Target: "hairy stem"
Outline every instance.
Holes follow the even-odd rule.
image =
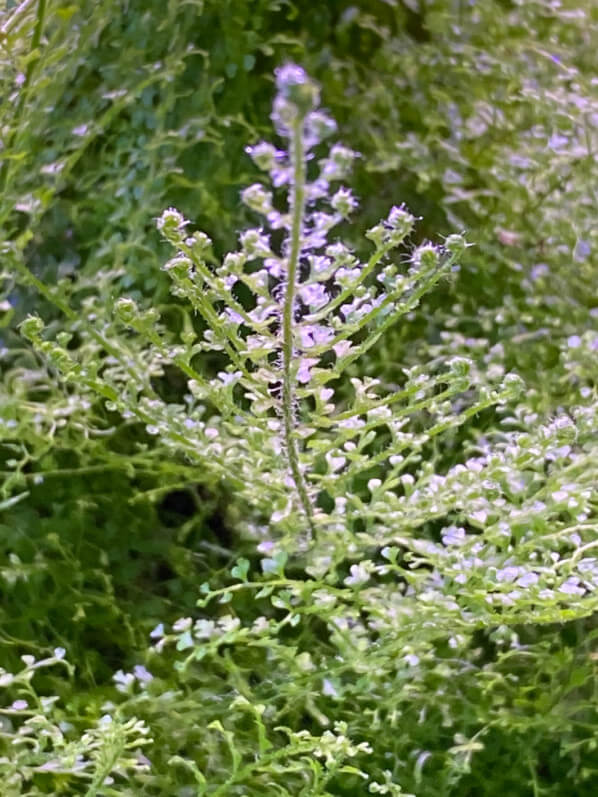
[[[291,198],[291,207],[292,217],[289,252],[283,311],[283,374],[282,397],[285,442],[290,470],[297,489],[300,502],[308,523],[311,535],[314,535],[313,509],[307,490],[306,484],[300,469],[297,444],[294,433],[295,426],[294,403],[294,387],[292,375],[292,362],[294,354],[294,344],[293,340],[294,324],[295,296],[297,284],[305,204],[305,188],[306,174],[303,135],[303,118],[299,114],[293,125],[291,145],[291,151],[294,176]]]

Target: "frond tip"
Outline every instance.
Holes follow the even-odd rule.
[[[310,538],[327,519],[321,509],[322,477],[313,452],[324,451],[334,477],[351,482],[360,471],[355,457],[332,453],[338,442],[361,449],[381,425],[394,429],[393,410],[399,400],[380,398],[373,384],[364,393],[353,379],[356,391],[352,407],[336,407],[334,390],[326,385],[341,378],[348,367],[374,344],[389,326],[416,307],[424,293],[433,287],[467,245],[461,236],[450,236],[443,248],[427,242],[411,252],[406,270],[394,264],[389,255],[405,243],[417,220],[404,205],[394,206],[380,223],[365,233],[375,250],[363,263],[348,246],[332,236],[334,228],[354,215],[359,203],[349,187],[340,183],[347,177],[358,154],[342,144],[332,143],[315,168],[309,167],[313,149],[336,130],[335,122],[319,108],[319,89],[301,67],[291,64],[278,69],[272,118],[285,146],[262,142],[246,148],[257,167],[268,174],[270,185],[255,181],[241,192],[242,202],[262,219],[260,225],[239,234],[240,250],[227,254],[215,269],[205,259],[211,241],[202,233],[186,234],[187,221],[174,209],[165,210],[157,226],[179,252],[165,267],[171,278],[175,294],[190,301],[207,323],[207,331],[196,347],[227,352],[231,361],[228,373],[244,389],[226,405],[234,419],[220,417],[217,452],[225,471],[242,469],[248,497],[276,524],[296,531],[303,527]],[[221,382],[212,380],[199,389],[196,378],[194,393],[222,411]],[[418,411],[426,402],[431,383],[398,393],[406,399],[416,396]],[[235,298],[241,284],[252,298],[243,302]],[[259,451],[246,444],[249,437],[261,440]],[[326,481],[326,491],[333,495],[337,491]],[[395,446],[389,446],[388,457],[395,457]],[[214,439],[206,443],[215,456]],[[260,484],[269,485],[265,496]]]

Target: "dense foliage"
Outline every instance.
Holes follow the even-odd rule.
[[[0,14],[1,187],[0,336],[0,767],[4,794],[254,795],[594,795],[598,782],[596,649],[598,448],[596,243],[598,11],[590,1],[344,3],[111,0],[102,3],[25,0]]]

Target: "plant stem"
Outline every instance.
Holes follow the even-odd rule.
[[[306,517],[312,538],[315,531],[312,506],[303,475],[300,470],[297,443],[294,435],[295,423],[294,406],[295,400],[292,373],[292,362],[295,351],[293,337],[295,298],[301,249],[305,203],[305,187],[306,173],[303,140],[303,118],[299,113],[293,125],[291,144],[291,153],[294,177],[291,198],[292,219],[290,237],[290,248],[284,297],[283,318],[283,375],[282,398],[285,442],[290,470],[297,489],[299,500]]]
[[[105,764],[99,769],[85,794],[85,797],[97,797],[98,791],[102,786],[112,770],[115,766],[122,751],[122,748],[114,751]]]

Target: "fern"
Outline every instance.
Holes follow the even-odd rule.
[[[385,220],[366,233],[375,250],[364,264],[341,242],[330,243],[331,229],[351,216],[358,202],[344,185],[332,192],[332,185],[345,178],[357,153],[336,144],[314,165],[314,151],[335,123],[318,109],[318,90],[299,67],[287,66],[278,71],[273,119],[281,136],[288,142],[284,151],[264,142],[248,149],[256,164],[269,174],[272,185],[285,191],[285,201],[277,204],[271,192],[258,182],[243,191],[243,202],[262,217],[264,225],[243,232],[239,251],[227,254],[219,266],[212,268],[211,243],[205,233],[186,234],[187,221],[174,209],[167,210],[157,222],[161,232],[179,251],[164,267],[173,281],[173,293],[189,302],[208,327],[199,340],[186,339],[186,347],[165,347],[160,335],[127,298],[116,305],[118,316],[149,338],[157,353],[186,371],[193,400],[178,415],[182,433],[193,441],[193,448],[235,486],[265,518],[294,536],[302,532],[306,539],[339,521],[322,509],[323,497],[343,498],[365,470],[395,462],[407,445],[400,432],[406,415],[432,409],[443,413],[443,428],[460,421],[445,403],[466,387],[467,362],[455,359],[449,371],[432,377],[412,371],[401,388],[383,396],[375,379],[352,379],[353,399],[335,402],[335,387],[356,359],[373,347],[386,329],[415,308],[421,297],[447,273],[466,245],[461,235],[450,236],[443,248],[426,243],[413,250],[406,275],[390,262],[389,255],[407,240],[416,219],[403,207],[393,207]],[[208,351],[224,352],[230,364],[214,379],[203,378],[191,365],[196,354]],[[391,438],[373,460],[365,452],[383,426]],[[157,417],[156,432],[167,432],[174,418]],[[386,480],[395,481],[405,464],[392,464]],[[241,303],[235,294],[242,285],[251,298]],[[270,242],[275,236],[283,239],[277,248]]]
[[[357,154],[337,143],[324,150],[323,141],[334,132],[335,124],[319,107],[318,88],[299,66],[280,67],[272,117],[285,149],[263,142],[247,149],[269,184],[256,183],[243,190],[242,201],[261,218],[261,224],[240,234],[239,249],[217,260],[207,234],[187,232],[188,222],[176,209],[165,210],[157,225],[177,253],[164,267],[172,282],[172,293],[190,306],[196,318],[186,313],[178,341],[160,325],[156,308],[141,311],[132,299],[119,299],[114,306],[116,321],[135,331],[127,340],[110,320],[97,325],[81,320],[77,328],[84,341],[77,356],[67,349],[68,335],[58,342],[42,338],[43,321],[33,316],[21,328],[68,380],[103,397],[108,407],[145,424],[149,433],[204,469],[205,479],[236,496],[230,510],[237,528],[255,540],[263,553],[307,551],[308,572],[321,575],[354,558],[349,583],[365,582],[376,568],[363,552],[400,547],[413,569],[425,564],[458,580],[466,560],[494,573],[512,566],[511,535],[550,569],[550,583],[568,583],[550,558],[569,532],[574,537],[591,510],[590,471],[583,473],[588,454],[567,448],[568,463],[560,462],[564,442],[577,435],[581,445],[593,423],[580,408],[578,419],[558,418],[530,434],[508,433],[442,475],[434,469],[436,438],[463,424],[482,409],[507,402],[517,394],[521,380],[508,373],[501,384],[469,389],[470,361],[460,357],[407,369],[401,384],[386,385],[352,368],[394,323],[408,318],[423,296],[448,275],[467,245],[462,235],[450,235],[441,246],[426,242],[408,251],[408,240],[416,220],[403,205],[393,207],[385,219],[364,234],[374,250],[364,262],[331,231],[349,220],[358,202],[343,183]],[[181,403],[161,399],[152,381],[168,366],[176,366],[186,377],[188,388]],[[558,531],[557,537],[528,539],[527,521],[533,517]],[[496,619],[492,605],[506,603],[500,595],[481,601],[471,594],[479,618]],[[543,620],[559,616],[562,596],[549,589]],[[420,529],[441,522],[442,548],[421,537]],[[215,377],[199,370],[210,357],[224,364]],[[568,496],[577,495],[565,516],[561,500],[545,502],[546,495]],[[528,559],[516,564],[519,580],[531,572]],[[528,620],[535,616],[523,604],[517,608]],[[101,318],[97,298],[87,304]],[[528,584],[542,586],[534,570]],[[494,578],[485,588],[492,593],[498,588]],[[484,530],[483,545],[473,532]]]
[[[262,217],[262,226],[247,230],[240,236],[240,250],[226,255],[220,266],[210,268],[210,240],[202,233],[186,234],[187,221],[175,210],[165,211],[157,226],[179,252],[165,267],[172,279],[174,293],[190,302],[208,326],[201,340],[173,359],[190,373],[192,356],[201,351],[224,351],[230,364],[214,381],[194,377],[189,385],[195,398],[219,410],[208,423],[196,422],[202,437],[199,447],[224,474],[236,473],[238,486],[264,518],[296,538],[308,539],[338,525],[346,501],[365,470],[386,471],[385,488],[392,487],[407,464],[401,453],[409,446],[412,454],[434,434],[467,417],[455,415],[447,402],[466,387],[467,361],[454,360],[449,371],[431,377],[418,371],[410,373],[404,385],[385,395],[375,379],[351,379],[353,398],[335,401],[336,388],[354,361],[374,346],[387,328],[416,307],[422,295],[447,274],[466,245],[462,235],[451,235],[443,247],[423,243],[410,254],[408,273],[401,273],[388,257],[402,246],[413,229],[415,218],[403,207],[393,207],[385,220],[366,232],[375,249],[366,262],[361,262],[344,242],[330,242],[332,229],[349,218],[358,205],[349,188],[332,186],[345,178],[357,153],[336,143],[316,164],[314,153],[323,138],[334,131],[334,122],[318,109],[318,89],[298,66],[279,69],[273,118],[280,136],[288,142],[285,151],[263,142],[247,150],[257,165],[269,175],[271,185],[287,194],[281,203],[260,182],[250,186],[241,194],[245,204]],[[444,416],[418,441],[401,435],[405,416],[426,410]],[[374,458],[365,453],[383,429],[389,438]],[[117,308],[122,317],[135,312],[129,302],[122,299]],[[251,301],[243,303],[235,298],[238,285],[248,290]],[[193,408],[187,423],[204,410],[204,406]],[[331,499],[336,502],[336,513],[324,511]],[[281,238],[278,248],[271,241]]]
[[[579,405],[542,423],[518,398],[521,380],[509,373],[497,384],[462,357],[438,357],[403,371],[401,381],[391,385],[367,375],[368,353],[394,323],[408,322],[422,297],[448,276],[468,244],[462,235],[450,235],[442,245],[409,243],[416,219],[404,206],[395,206],[355,250],[335,232],[337,228],[356,239],[351,217],[358,203],[344,183],[357,154],[341,144],[325,146],[335,124],[319,107],[318,89],[301,68],[289,64],[277,71],[273,120],[285,148],[262,142],[247,149],[265,179],[244,189],[242,201],[261,221],[240,235],[238,250],[218,258],[206,233],[188,231],[189,222],[175,209],[164,211],[157,225],[176,252],[163,268],[170,278],[180,325],[125,298],[111,304],[85,287],[80,312],[72,310],[62,291],[28,278],[67,315],[71,330],[53,338],[39,317],[28,317],[21,330],[83,402],[91,396],[157,438],[143,453],[159,460],[168,448],[181,470],[230,495],[229,518],[261,554],[260,564],[241,557],[230,571],[201,585],[200,617],[181,617],[167,630],[162,622],[151,633],[153,665],[162,669],[171,660],[182,691],[167,693],[169,700],[202,712],[200,726],[211,731],[188,758],[171,748],[177,733],[162,736],[170,767],[195,780],[200,794],[253,788],[256,793],[286,793],[281,783],[339,793],[338,777],[368,780],[370,793],[419,792],[429,752],[417,740],[427,710],[445,729],[433,744],[442,752],[443,794],[469,772],[472,754],[483,748],[482,737],[504,722],[502,696],[495,702],[493,688],[514,694],[509,666],[526,651],[512,625],[562,622],[590,615],[597,608],[598,564],[594,556],[597,405],[591,402],[591,338],[573,340],[567,366],[580,382]],[[148,688],[130,673],[118,672],[124,712],[161,724],[157,677]],[[450,709],[470,689],[497,709],[488,725],[473,716],[466,735]],[[451,448],[453,431],[482,410],[495,407],[495,424],[487,435]],[[493,675],[478,659],[476,632],[488,630],[509,676]],[[184,375],[184,389],[167,396],[159,383],[171,371]],[[429,770],[437,794],[436,770]],[[358,256],[368,243],[369,258]]]

